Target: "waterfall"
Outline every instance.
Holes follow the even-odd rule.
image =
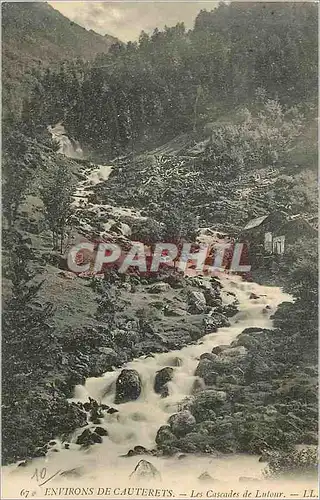
[[[55,125],[47,127],[52,136],[52,138],[58,142],[60,146],[59,153],[63,154],[68,157],[73,158],[83,158],[83,152],[80,145],[78,141],[73,140],[71,141],[67,135],[64,127],[61,121]]]

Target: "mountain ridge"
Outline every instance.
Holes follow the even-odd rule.
[[[91,30],[90,31],[70,20],[45,2],[34,2],[28,3],[18,2],[14,3],[4,2],[2,6],[2,60],[3,82],[3,116],[19,113],[21,109],[22,101],[29,88],[34,84],[34,78],[33,71],[37,68],[60,63],[64,60],[69,60],[79,58],[89,61],[95,58],[97,54],[107,52],[113,44],[119,41],[114,37],[107,35],[103,36]]]

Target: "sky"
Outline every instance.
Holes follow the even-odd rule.
[[[218,4],[218,2],[212,1],[173,1],[169,0],[157,1],[133,1],[129,2],[123,1],[109,1],[101,2],[92,0],[81,2],[75,0],[71,1],[48,1],[50,5],[61,12],[65,16],[88,29],[92,29],[102,35],[107,34],[114,36],[125,42],[132,40],[137,40],[142,30],[151,33],[155,27],[164,28],[165,25],[172,26],[179,22],[183,21],[187,28],[192,28],[194,20],[198,12],[202,9],[213,10]]]

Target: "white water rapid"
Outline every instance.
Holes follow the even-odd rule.
[[[220,274],[219,278],[223,287],[222,295],[225,303],[235,297],[227,292],[234,293],[239,301],[239,311],[231,320],[231,326],[205,336],[195,345],[191,345],[180,350],[137,359],[127,364],[124,368],[134,368],[140,375],[142,382],[142,393],[136,401],[115,405],[115,381],[122,368],[99,377],[87,379],[85,385],[75,387],[73,400],[85,402],[89,396],[120,411],[112,414],[105,413],[102,425],[107,430],[108,436],[103,437],[103,442],[85,450],[75,443],[78,435],[84,431],[79,429],[72,439],[68,450],[59,441],[48,453],[46,457],[34,459],[23,467],[14,464],[3,469],[3,498],[33,497],[38,498],[124,498],[194,498],[198,491],[198,498],[245,498],[245,489],[251,492],[250,498],[266,498],[292,498],[292,494],[300,493],[298,498],[302,498],[304,489],[311,487],[310,482],[261,480],[265,464],[259,463],[258,457],[247,455],[191,455],[167,458],[148,455],[124,457],[128,450],[139,444],[149,449],[154,448],[157,431],[179,407],[183,400],[190,395],[195,378],[194,373],[201,354],[212,350],[215,345],[231,343],[247,327],[272,328],[271,316],[281,302],[292,299],[276,287],[268,287],[242,281],[240,277]],[[169,396],[163,399],[153,391],[155,373],[162,368],[175,365],[173,380],[169,384]],[[161,478],[137,482],[129,476],[142,458],[150,462],[160,472]],[[87,198],[83,188],[89,184],[106,180],[112,167],[99,167],[88,175],[88,183],[80,183],[75,199]],[[215,480],[203,483],[198,478],[205,471]],[[249,298],[252,292],[259,297],[254,300]]]
[[[83,488],[80,498],[88,498],[92,496],[87,488],[94,488],[95,493],[104,498],[117,496],[124,498],[129,495],[125,488],[134,488],[136,483],[128,478],[141,458],[147,460],[157,468],[161,475],[161,480],[154,480],[146,484],[142,483],[143,488],[159,488],[166,491],[159,497],[168,497],[170,489],[174,498],[190,496],[193,490],[205,492],[211,491],[230,492],[230,490],[241,492],[246,484],[238,481],[242,476],[261,479],[264,464],[259,463],[256,456],[244,455],[199,456],[190,455],[180,459],[176,457],[166,458],[147,455],[143,456],[122,457],[137,444],[152,449],[158,428],[167,422],[169,416],[177,411],[179,405],[191,392],[192,385],[195,379],[194,374],[200,355],[205,352],[210,352],[214,346],[221,344],[230,344],[244,328],[256,326],[266,328],[273,327],[270,317],[281,302],[292,299],[276,287],[267,287],[241,281],[240,277],[221,275],[220,279],[223,286],[223,297],[226,302],[229,296],[227,292],[235,293],[240,303],[240,310],[232,319],[232,325],[202,338],[197,345],[192,345],[177,351],[137,359],[129,363],[124,367],[137,369],[141,377],[143,389],[139,400],[118,405],[114,404],[115,390],[114,383],[121,370],[106,373],[103,377],[87,379],[85,386],[79,386],[75,388],[74,400],[85,402],[89,396],[118,409],[119,413],[105,414],[102,426],[108,430],[108,436],[103,438],[103,444],[97,444],[84,451],[74,442],[83,429],[76,432],[69,449],[65,450],[60,442],[54,448],[60,452],[49,451],[45,458],[35,459],[24,467],[11,466],[5,467],[5,498],[14,498],[22,488],[35,492],[34,497],[39,498],[46,495],[62,498],[69,498],[70,494],[59,493],[45,488]],[[166,398],[162,398],[153,392],[153,384],[156,371],[166,366],[173,365],[176,358],[180,360],[173,379],[170,383],[170,395]],[[253,492],[259,489],[264,491],[283,492],[282,498],[290,498],[290,494],[307,486],[301,483],[288,481],[279,483],[264,480],[256,483],[251,480],[249,486]],[[203,485],[197,478],[204,472],[208,472],[215,480],[213,484]],[[38,485],[44,482],[33,477],[36,470],[41,472],[48,478],[57,473],[55,477],[42,486]],[[61,472],[75,470],[70,476],[61,475]],[[249,299],[251,292],[260,297],[254,300]],[[132,498],[141,498],[141,494],[132,494]],[[270,306],[266,313],[266,305]],[[114,494],[108,492],[109,487]]]

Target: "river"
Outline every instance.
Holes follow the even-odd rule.
[[[165,498],[189,498],[195,496],[209,498],[242,498],[246,489],[252,492],[249,498],[262,498],[263,491],[266,498],[277,498],[276,493],[282,493],[278,498],[292,498],[292,494],[299,492],[299,498],[311,484],[297,481],[283,481],[279,482],[262,479],[265,464],[258,461],[258,457],[244,454],[238,455],[190,455],[166,458],[147,455],[124,457],[128,450],[139,444],[149,449],[155,448],[155,439],[157,431],[179,407],[182,401],[190,395],[195,378],[194,373],[201,354],[210,351],[219,344],[229,344],[247,327],[272,328],[271,316],[281,302],[291,300],[290,296],[277,287],[269,287],[242,281],[240,277],[220,273],[219,278],[223,287],[222,294],[223,302],[228,303],[235,293],[239,303],[239,311],[231,320],[231,326],[205,336],[195,345],[191,345],[177,351],[136,359],[124,367],[137,370],[142,380],[142,394],[136,401],[115,405],[115,381],[121,370],[109,372],[100,377],[87,379],[85,385],[75,387],[73,400],[85,402],[88,396],[118,409],[119,413],[105,414],[102,425],[108,432],[108,436],[103,437],[103,443],[95,445],[84,451],[74,442],[83,429],[75,432],[68,450],[58,441],[53,450],[49,451],[46,457],[35,459],[22,468],[12,464],[3,469],[4,486],[3,493],[5,498],[29,497],[40,498],[47,496],[62,498],[84,498],[97,497],[142,498],[147,496]],[[177,365],[176,358],[180,358],[172,380],[169,384],[169,396],[163,399],[153,391],[155,373],[163,367]],[[159,470],[160,476],[150,481],[137,482],[129,476],[142,458]],[[106,180],[112,167],[100,166],[87,175],[91,184]],[[215,480],[204,483],[197,478],[205,471]],[[76,193],[76,198],[85,197],[83,180]],[[249,298],[252,292],[259,297],[254,300]],[[58,491],[57,487],[70,488]],[[62,474],[73,469],[72,473]],[[248,480],[240,479],[248,476]],[[219,491],[221,495],[215,496]]]

